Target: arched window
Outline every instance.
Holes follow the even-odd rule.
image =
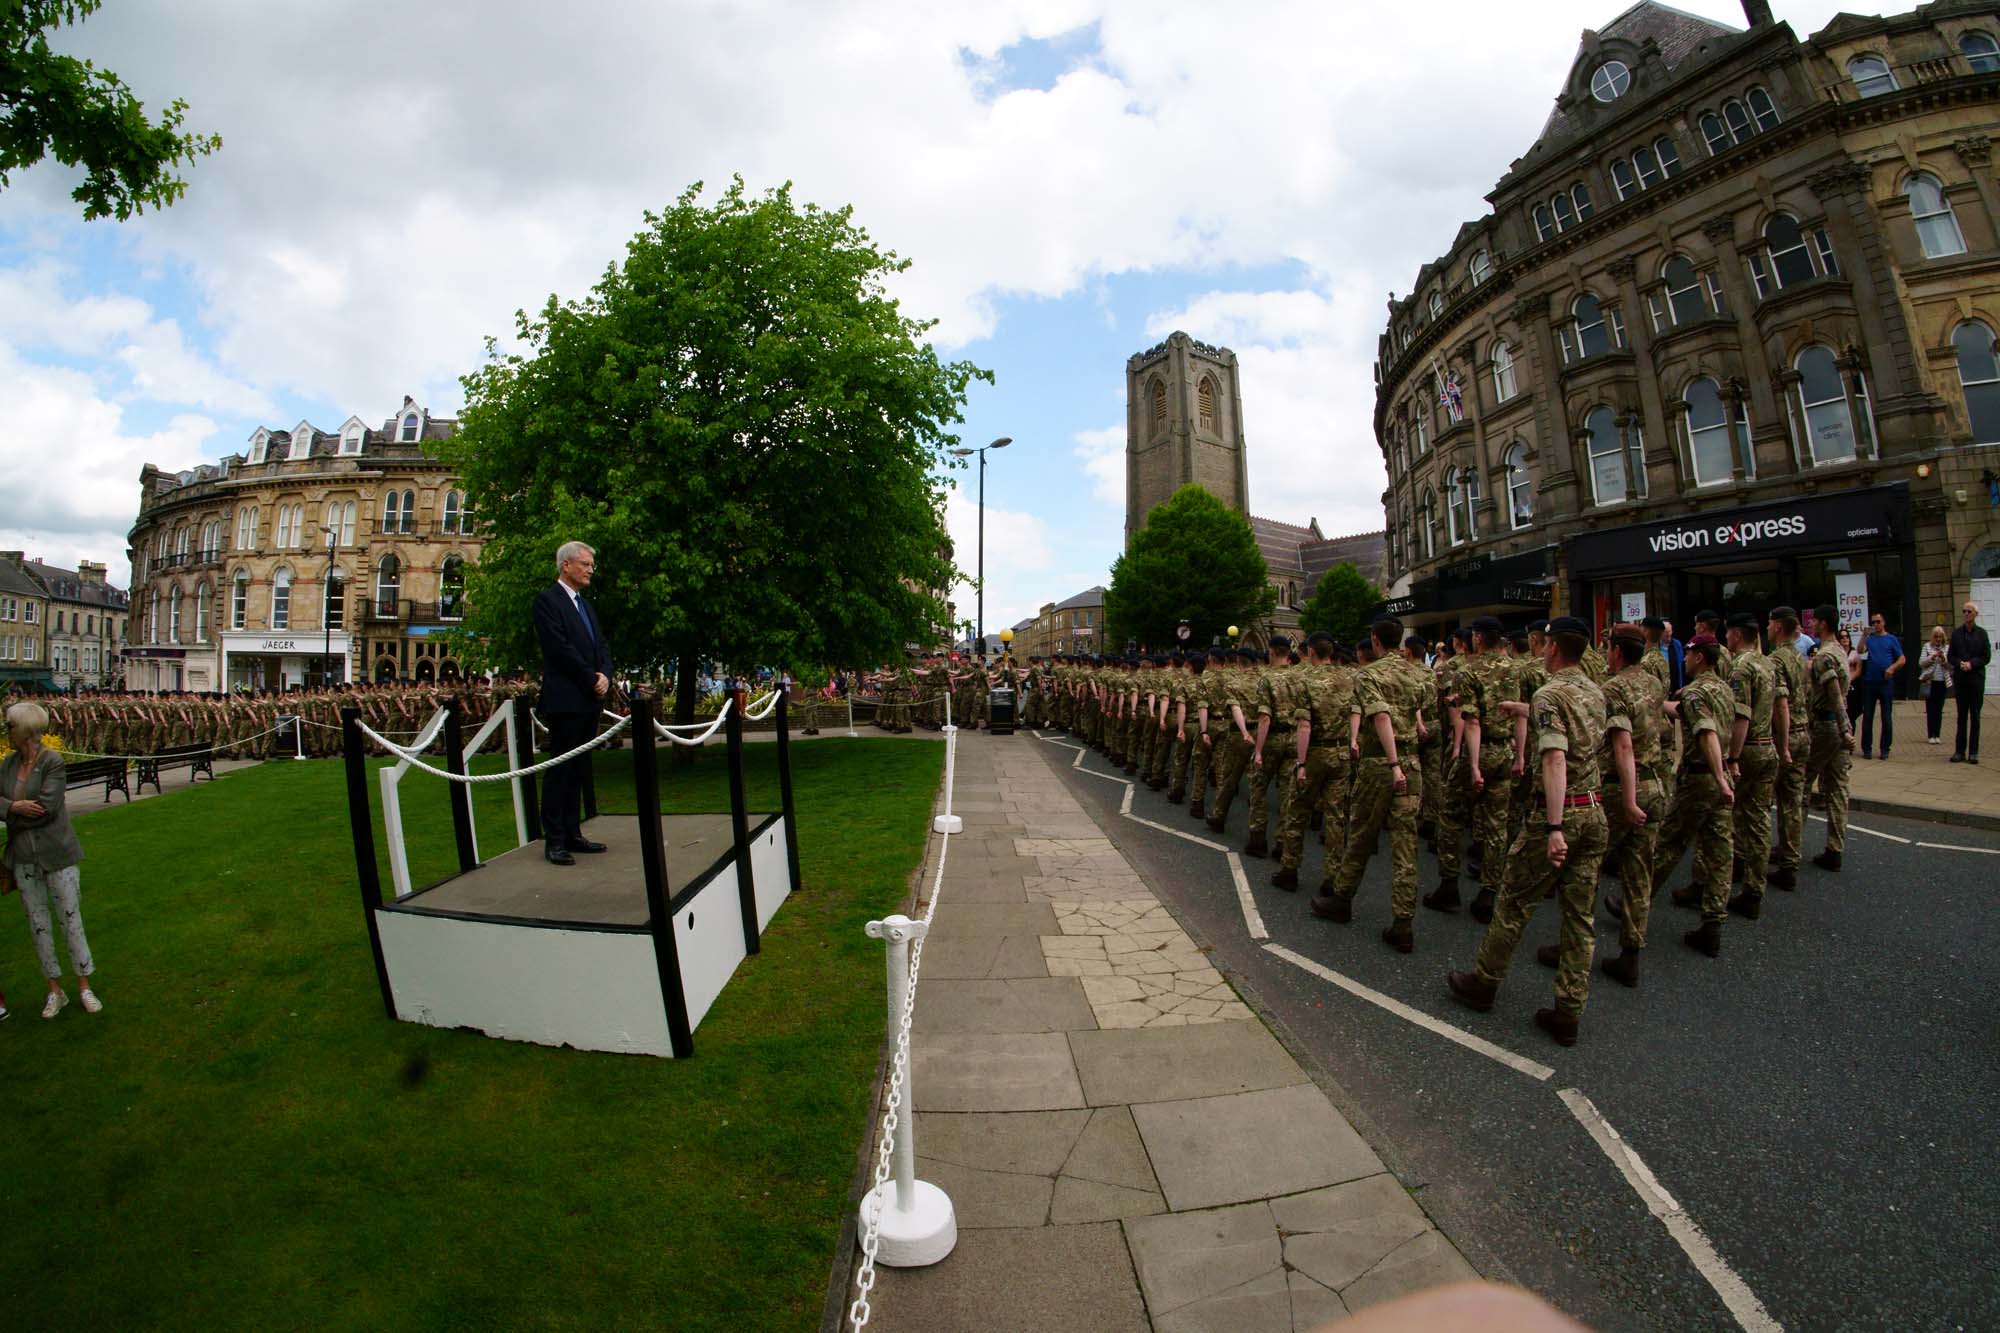
[[[265,462],[268,442],[268,435],[262,429],[252,436],[249,462],[253,464],[261,464]]]
[[[1643,458],[1643,440],[1636,424],[1631,429],[1630,450],[1621,449],[1621,430],[1616,413],[1608,406],[1600,405],[1587,415],[1588,448],[1595,501],[1599,505],[1622,502],[1626,497],[1628,467],[1635,493],[1643,497],[1647,490]]]
[[[357,455],[361,453],[363,448],[364,434],[363,428],[358,426],[351,426],[343,435],[341,445],[341,454],[346,455]]]
[[[256,506],[241,506],[237,512],[237,526],[236,547],[241,550],[254,549],[258,525],[258,511]]]
[[[1607,353],[1610,349],[1610,341],[1601,304],[1593,294],[1585,293],[1576,299],[1572,308],[1575,355],[1572,359],[1580,359]],[[1566,352],[1570,341],[1566,338]]]
[[[290,506],[281,505],[276,508],[274,542],[276,548],[285,549],[293,546],[293,537],[291,529],[292,510]]]
[[[1546,241],[1556,234],[1556,226],[1548,205],[1536,205],[1533,214],[1538,241]]]
[[[323,589],[322,625],[328,631],[343,628],[346,595],[345,590],[345,572],[335,567],[329,570]]]
[[[232,579],[230,625],[232,630],[242,630],[246,626],[248,593],[250,580],[247,570],[237,570]]]
[[[150,592],[150,610],[147,616],[147,623],[149,634],[149,642],[157,644],[161,641],[160,594],[157,587]]]
[[[1427,486],[1420,498],[1418,508],[1418,535],[1421,543],[1422,559],[1428,561],[1435,558],[1437,538],[1436,525],[1437,520],[1435,495]]]
[[[1566,230],[1575,224],[1576,219],[1571,201],[1567,193],[1558,193],[1551,201],[1557,231]]]
[[[1776,108],[1768,93],[1762,87],[1752,87],[1746,95],[1747,103],[1756,123],[1758,130],[1765,131],[1774,128],[1779,122],[1779,116]]]
[[[209,636],[209,589],[205,582],[197,585],[194,596],[194,635],[196,643],[207,643]]]
[[[1411,338],[1410,329],[1405,325],[1399,332],[1399,344],[1400,350],[1407,351]]]
[[[1801,376],[1798,386],[1799,399],[1806,426],[1807,447],[1814,465],[1851,460],[1856,456],[1857,429],[1834,353],[1825,346],[1813,345],[1799,354],[1794,366]],[[1860,406],[1865,410],[1865,388]]]
[[[458,557],[452,556],[445,559],[440,570],[439,618],[445,620],[463,619],[465,581],[463,560]]]
[[[1455,546],[1467,540],[1468,530],[1465,520],[1465,504],[1464,489],[1459,471],[1454,468],[1446,470],[1446,505],[1447,533],[1449,544]]]
[[[1167,419],[1167,392],[1163,381],[1157,378],[1151,381],[1148,393],[1150,405],[1150,434],[1155,437],[1165,430]]]
[[[340,545],[345,546],[354,544],[357,507],[354,501],[348,501],[340,506],[338,541]]]
[[[375,599],[377,616],[386,619],[393,619],[397,612],[397,606],[400,599],[400,560],[395,554],[385,554],[378,564]]]
[[[1937,178],[1921,173],[1910,176],[1904,187],[1925,258],[1940,258],[1964,253],[1967,248],[1952,208]]]
[[[1634,173],[1633,166],[1621,158],[1611,162],[1611,174],[1616,191],[1621,202],[1639,191],[1640,187]]]
[[[418,440],[421,423],[419,414],[412,412],[405,415],[402,421],[401,442],[414,442]]]
[[[384,497],[382,532],[392,534],[398,531],[400,519],[401,493],[390,489]]]
[[[1426,425],[1427,409],[1421,398],[1414,406],[1412,412],[1412,420],[1414,436],[1414,448],[1415,456],[1420,457],[1427,451],[1428,445]]]
[[[1741,144],[1753,137],[1755,133],[1749,113],[1741,102],[1731,99],[1723,105],[1723,116],[1728,126],[1734,143]]]
[[[1815,228],[1812,248],[1796,219],[1780,212],[1769,219],[1764,230],[1765,245],[1762,253],[1753,256],[1750,265],[1760,299],[1786,287],[1811,280],[1815,277],[1839,272],[1824,228]]]
[[[1730,137],[1721,117],[1712,112],[1707,112],[1700,117],[1699,126],[1711,156],[1718,155],[1730,146]]]
[[[1468,270],[1475,286],[1489,280],[1492,274],[1492,263],[1488,251],[1482,249],[1475,252],[1469,261]]]
[[[1847,62],[1847,71],[1861,97],[1871,97],[1896,90],[1898,85],[1888,63],[1882,57],[1871,55],[1855,56]]]
[[[1216,427],[1215,403],[1216,389],[1214,380],[1210,376],[1202,375],[1197,386],[1197,415],[1200,429],[1214,431]]]
[[[1959,40],[1959,48],[1973,73],[1985,73],[2000,70],[2000,45],[1990,34],[1975,31],[1964,34]]]
[[[448,491],[444,494],[440,531],[445,534],[456,535],[459,531],[460,497],[457,491]]]
[[[1518,392],[1514,356],[1508,343],[1502,340],[1495,343],[1492,350],[1492,361],[1496,403],[1510,401]]]
[[[1699,378],[1689,385],[1683,397],[1688,407],[1687,420],[1690,455],[1697,487],[1727,483],[1734,475],[1727,405],[1716,381],[1710,378]],[[1736,432],[1745,476],[1754,475],[1753,459],[1750,455],[1748,419],[1742,404],[1736,404]]]
[[[1570,198],[1574,206],[1578,220],[1588,220],[1594,212],[1594,206],[1586,183],[1578,182],[1571,187]]]
[[[1507,482],[1508,506],[1511,528],[1518,529],[1530,526],[1534,519],[1534,506],[1532,490],[1532,478],[1527,461],[1525,444],[1516,443],[1507,450],[1503,459]]]
[[[1668,305],[1674,324],[1681,325],[1706,317],[1709,313],[1700,288],[1696,271],[1692,263],[1685,256],[1675,256],[1668,259],[1662,269],[1662,276],[1665,281]]]
[[[281,565],[272,575],[272,595],[270,629],[281,630],[290,628],[289,617],[292,577],[291,571]]]
[[[1442,315],[1445,303],[1441,292],[1433,291],[1430,295],[1427,308],[1431,319],[1435,320]]]
[[[402,494],[402,511],[400,532],[404,534],[410,534],[414,532],[414,520],[416,504],[415,492],[411,490],[405,490]]]
[[[1656,158],[1664,176],[1670,180],[1681,172],[1681,163],[1676,145],[1670,137],[1663,136],[1655,141],[1652,147],[1652,152]]]
[[[1953,337],[1959,379],[1966,402],[1972,438],[1975,443],[2000,443],[2000,360],[1996,359],[1995,334],[1986,324],[1968,321],[1955,331]]]

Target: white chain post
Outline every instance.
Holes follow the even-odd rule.
[[[855,728],[853,707],[854,695],[854,683],[850,680],[848,689],[846,693],[847,727],[847,738],[858,738],[858,733]]]
[[[921,1267],[939,1262],[954,1249],[956,1238],[955,1210],[948,1196],[937,1186],[915,1179],[914,1094],[909,1046],[914,997],[911,951],[927,935],[928,925],[898,914],[867,924],[867,935],[886,940],[889,1013],[900,1077],[891,1086],[893,1125],[886,1125],[885,1138],[893,1138],[893,1180],[884,1180],[878,1162],[877,1183],[861,1201],[857,1224],[876,1237],[875,1261],[893,1267]]]
[[[955,769],[955,750],[957,730],[951,720],[951,697],[948,689],[943,697],[945,706],[945,721],[942,730],[947,746],[945,784],[945,812],[934,818],[933,825],[935,831],[948,835],[963,832],[963,819],[952,812]]]

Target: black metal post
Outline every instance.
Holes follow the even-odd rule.
[[[781,693],[776,708],[776,739],[781,795],[782,822],[786,836],[790,892],[797,893],[801,887],[796,814],[789,747],[788,690]]]
[[[531,767],[537,762],[531,696],[524,693],[514,697],[516,762],[519,768]],[[521,778],[524,821],[530,841],[540,840],[543,836],[535,777],[531,775]]]
[[[675,1058],[689,1058],[693,1053],[691,1028],[678,957],[674,920],[670,914],[659,796],[658,763],[651,696],[644,691],[634,691],[631,701],[634,771],[644,883],[648,909],[648,926],[652,936],[671,1047]]]
[[[975,649],[984,665],[985,647],[983,629],[983,547],[984,479],[986,467],[986,450],[982,447],[979,451],[980,472],[979,478],[978,535],[977,549],[978,553],[978,586],[976,590],[976,620],[977,624]]]
[[[460,782],[447,782],[456,849],[461,873],[471,872],[478,864],[474,847],[470,786]],[[447,772],[462,776],[466,771],[463,753],[460,700],[455,697],[447,700],[443,736]]]
[[[599,815],[594,780],[593,751],[581,757],[583,768],[582,799],[582,809],[585,820],[595,819]]]
[[[738,688],[729,695],[729,711],[725,720],[729,787],[738,889],[746,954],[754,955],[761,951],[749,837],[743,763],[743,701],[747,696],[747,689]]]
[[[398,1017],[380,938],[377,915],[383,903],[367,786],[368,777],[365,751],[359,729],[359,709],[345,707],[342,711],[343,754],[351,829],[359,885],[371,951],[386,1016],[393,1021]]]

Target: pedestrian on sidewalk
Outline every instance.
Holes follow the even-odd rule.
[[[1944,703],[1950,684],[1949,657],[1945,629],[1941,626],[1934,626],[1929,639],[1920,654],[1918,680],[1925,696],[1928,745],[1939,745]]]
[[[47,980],[47,996],[41,1017],[52,1020],[68,1003],[54,941],[55,927],[60,924],[83,1008],[94,1015],[103,1009],[91,985],[96,970],[80,916],[80,863],[83,855],[65,806],[66,766],[62,753],[43,744],[49,721],[46,709],[25,700],[6,708],[5,724],[11,752],[0,764],[0,810],[4,810],[7,842],[0,856],[0,893],[19,891],[37,957]]]
[[[1872,757],[1875,718],[1878,707],[1881,715],[1881,732],[1880,757],[1887,761],[1891,750],[1897,673],[1907,664],[1900,638],[1888,632],[1883,614],[1877,613],[1871,617],[1870,628],[1863,649],[1862,684],[1863,688],[1861,742],[1863,759]]]
[[[1980,713],[1983,703],[1986,671],[1991,660],[1991,645],[1987,630],[1977,623],[1977,605],[1969,600],[1962,607],[1962,622],[1951,637],[1949,651],[1956,704],[1956,732],[1953,762],[1978,763]]]

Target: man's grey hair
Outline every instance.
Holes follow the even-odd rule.
[[[561,545],[556,554],[556,564],[558,575],[566,564],[584,554],[595,554],[594,548],[581,541],[569,541]]]
[[[29,741],[39,742],[47,731],[49,724],[49,715],[43,707],[30,701],[21,701],[10,706],[5,713],[5,722],[9,730],[23,732]]]

